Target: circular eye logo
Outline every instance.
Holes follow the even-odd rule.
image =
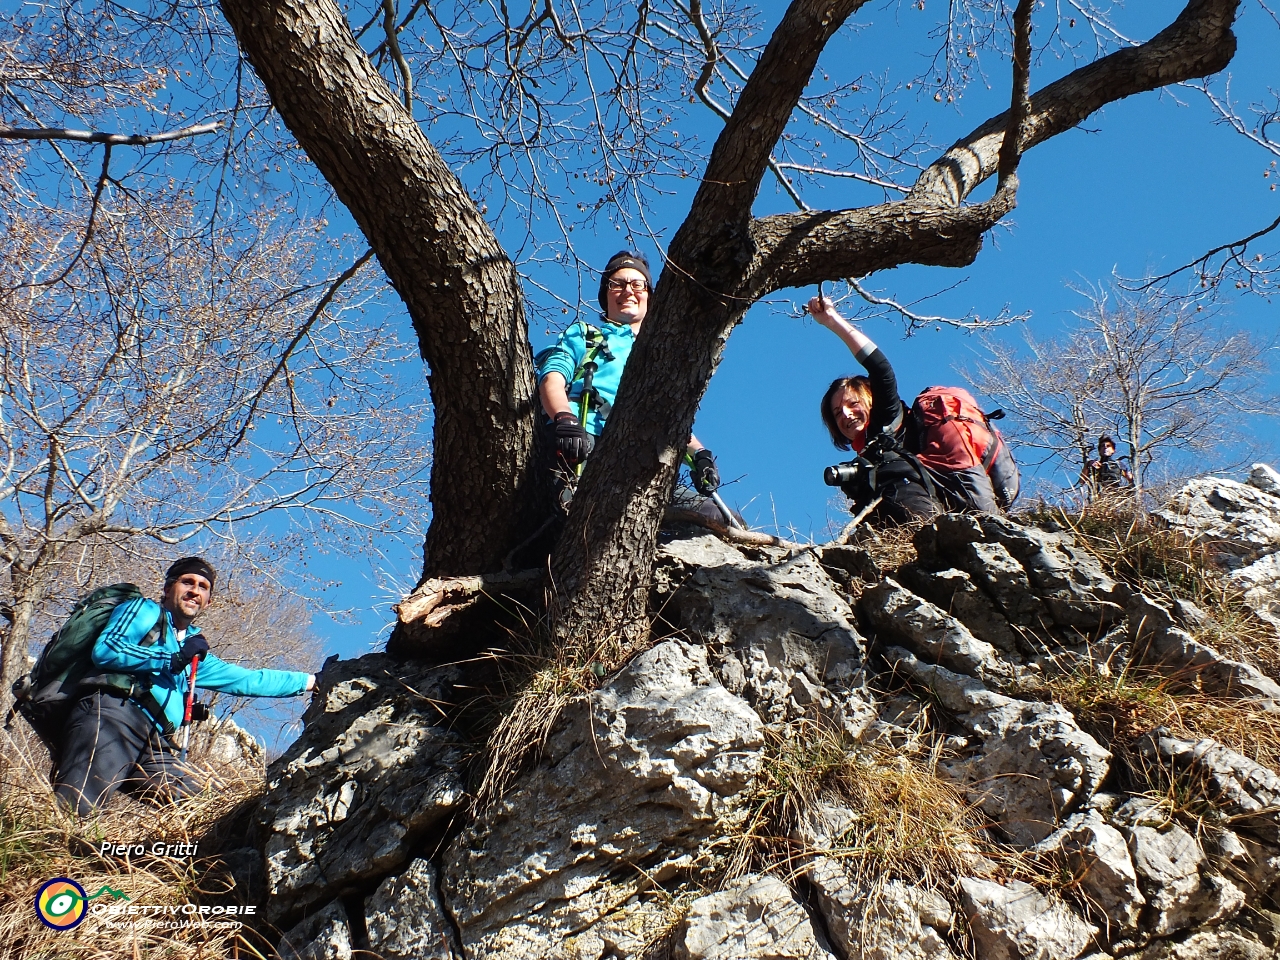
[[[48,927],[58,930],[68,930],[76,926],[83,920],[86,913],[86,902],[88,898],[83,887],[74,881],[66,878],[55,878],[42,885],[35,898],[35,909],[38,917]]]

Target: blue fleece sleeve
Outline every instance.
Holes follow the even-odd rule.
[[[210,653],[199,664],[196,676],[196,687],[218,691],[240,696],[261,697],[286,697],[305,693],[309,674],[300,672],[265,669],[251,670],[222,660]]]
[[[585,328],[581,322],[573,324],[561,334],[555,346],[546,351],[542,364],[537,372],[538,384],[551,372],[560,373],[564,378],[567,386],[571,384],[579,365],[586,353]]]
[[[106,626],[95,642],[91,654],[94,664],[112,671],[127,673],[159,673],[167,671],[173,650],[168,644],[159,643],[144,647],[140,642],[156,624],[161,614],[159,603],[143,598],[137,598],[116,607]]]

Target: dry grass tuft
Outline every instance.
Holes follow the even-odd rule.
[[[868,526],[860,527],[850,539],[850,543],[864,547],[882,571],[889,572],[917,559],[917,552],[914,541],[915,535],[926,525],[926,521],[915,521],[901,525],[876,528]]]
[[[842,860],[850,877],[870,892],[892,878],[934,889],[950,889],[957,876],[972,870],[977,855],[995,851],[987,838],[985,820],[954,786],[936,773],[938,755],[921,741],[904,751],[855,743],[829,726],[806,723],[788,728],[786,737],[773,736],[759,781],[747,800],[747,815],[737,830],[727,870],[731,876],[753,871],[777,871],[790,880],[817,854]],[[846,808],[829,843],[815,841],[814,825],[822,825],[824,804]]]
[[[1083,728],[1117,753],[1131,756],[1133,743],[1157,727],[1167,727],[1174,736],[1184,739],[1213,739],[1272,770],[1280,769],[1280,716],[1262,711],[1245,700],[1216,698],[1182,691],[1176,681],[1149,671],[1133,668],[1111,675],[1084,664],[1070,674],[1050,679],[1046,685],[1053,698],[1072,711]]]
[[[478,758],[482,764],[473,804],[476,814],[499,800],[528,764],[539,755],[566,706],[593,691],[649,644],[646,636],[610,634],[563,645],[554,642],[544,621],[527,622],[519,633],[512,633],[508,650],[490,651],[499,677],[495,693],[485,693],[480,702],[468,705],[468,711],[481,716],[476,725],[490,731]]]
[[[236,810],[263,791],[261,769],[239,776],[226,767],[213,774],[208,788],[196,798],[161,807],[147,806],[120,794],[96,818],[82,821],[58,807],[49,784],[47,752],[19,721],[10,731],[0,731],[0,942],[0,955],[35,960],[159,957],[208,958],[267,956],[268,943],[248,925],[234,930],[223,917],[154,916],[161,923],[196,920],[191,926],[170,929],[160,925],[108,926],[125,918],[90,914],[72,930],[58,932],[39,923],[33,901],[41,886],[55,876],[78,881],[92,901],[101,895],[103,903],[127,904],[167,906],[248,904],[248,892],[240,888],[215,848],[239,846],[243,839],[223,835]],[[198,843],[198,857],[122,857],[99,853],[102,843]]]

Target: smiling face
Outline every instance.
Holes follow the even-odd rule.
[[[210,601],[212,586],[209,580],[197,573],[184,573],[176,579],[166,583],[163,593],[164,606],[171,612],[175,628],[181,630],[191,623],[200,612],[207,607]]]
[[[644,275],[637,269],[626,267],[613,272],[606,283],[607,316],[612,322],[637,326],[643,321],[647,312],[649,293]]]
[[[870,409],[858,391],[847,385],[832,396],[830,409],[835,422],[841,434],[859,450],[863,444],[870,415]]]

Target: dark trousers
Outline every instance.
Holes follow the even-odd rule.
[[[134,703],[117,695],[97,691],[75,703],[65,727],[55,781],[55,795],[83,817],[89,815],[95,807],[102,808],[117,789],[123,786],[156,804],[191,795],[194,789],[188,773],[147,715]]]

